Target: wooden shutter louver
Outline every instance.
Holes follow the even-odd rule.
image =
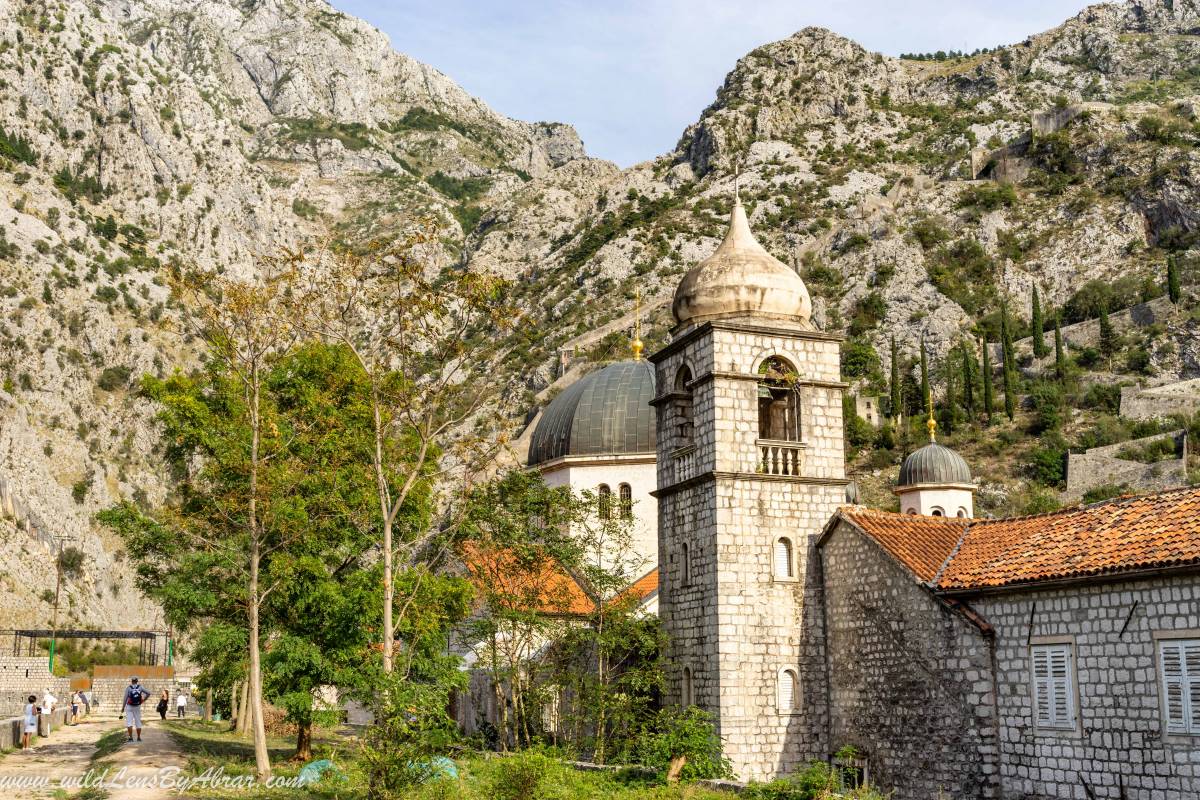
[[[793,577],[792,560],[792,555],[790,541],[786,538],[780,538],[775,542],[774,563],[775,576],[787,578]]]
[[[1033,647],[1033,665],[1035,718],[1037,727],[1068,728],[1075,726],[1075,715],[1071,657],[1071,646],[1067,644],[1041,645]]]
[[[1200,640],[1161,641],[1160,650],[1167,732],[1171,734],[1200,734]]]

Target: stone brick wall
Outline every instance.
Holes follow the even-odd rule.
[[[657,367],[660,611],[669,639],[670,682],[667,702],[680,703],[684,669],[691,671],[695,704],[714,714],[727,754],[740,778],[760,780],[791,772],[813,758],[827,757],[820,606],[806,602],[811,579],[806,570],[811,542],[845,496],[842,408],[838,338],[820,334],[751,324],[715,323],[685,332],[653,359]],[[798,369],[802,442],[784,448],[800,454],[786,471],[764,461],[764,447],[758,436],[758,367],[770,356],[782,356]],[[679,435],[679,404],[670,397],[682,367],[690,370],[691,437]],[[779,673],[786,668],[798,671],[800,701],[796,710],[781,713],[777,701]],[[791,541],[795,578],[778,581],[772,573],[772,552],[778,536]],[[691,573],[684,577],[684,546]]]
[[[1121,387],[1120,414],[1123,417],[1142,420],[1166,417],[1176,413],[1191,414],[1200,409],[1200,379],[1193,379],[1150,388],[1134,387]]]
[[[994,798],[998,796],[996,717],[990,640],[960,613],[950,610],[873,541],[843,521],[827,537],[818,552],[824,590],[831,749],[852,745],[866,758],[871,784],[899,800]]]
[[[1132,800],[1193,800],[1200,795],[1200,737],[1167,736],[1164,730],[1156,635],[1200,635],[1200,578],[1192,575],[990,596],[975,599],[973,607],[995,627],[999,716],[1002,727],[1000,767],[1004,798],[1087,797]],[[1030,642],[1044,636],[1073,641],[1079,716],[1079,728],[1068,731],[1049,731],[1034,727],[1030,681]]]
[[[70,682],[68,678],[58,678],[49,673],[47,656],[25,657],[0,656],[0,714],[15,714],[20,712],[26,703],[28,695],[35,694],[41,702],[45,688],[49,687],[54,695],[63,703],[70,695]]]
[[[1132,489],[1154,491],[1187,485],[1187,449],[1186,432],[1182,429],[1126,442],[1089,449],[1084,453],[1069,453],[1065,496],[1065,500],[1078,500],[1090,489],[1109,484],[1119,485],[1126,484]],[[1173,439],[1180,457],[1147,464],[1117,457],[1123,449],[1153,442],[1165,438]]]

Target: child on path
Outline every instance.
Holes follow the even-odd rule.
[[[38,729],[38,715],[40,711],[37,705],[37,700],[36,695],[29,695],[27,703],[25,707],[22,740],[22,750],[29,749],[31,737],[37,733]]]
[[[169,692],[167,689],[163,689],[156,707],[161,719],[165,722],[169,706]]]

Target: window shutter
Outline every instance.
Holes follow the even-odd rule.
[[[1032,650],[1035,715],[1035,724],[1039,727],[1052,727],[1069,728],[1075,725],[1075,707],[1073,686],[1072,649],[1069,644],[1035,646]]]
[[[1167,732],[1173,734],[1200,734],[1200,640],[1161,641],[1160,647]]]
[[[791,552],[790,541],[785,538],[776,540],[774,551],[774,560],[775,564],[774,569],[776,577],[792,577],[792,556]]]
[[[790,711],[795,709],[796,679],[795,673],[790,670],[785,670],[780,673],[779,684],[779,707],[781,711]]]

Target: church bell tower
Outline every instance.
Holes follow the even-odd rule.
[[[726,750],[738,778],[764,780],[795,771],[812,759],[828,756],[820,608],[806,598],[817,583],[806,574],[813,542],[846,495],[839,336],[818,331],[811,324],[811,299],[797,272],[770,255],[752,236],[744,207],[736,201],[725,238],[715,252],[688,272],[674,294],[673,312],[677,322],[670,343],[650,358],[656,370],[657,480],[661,619],[669,639],[668,702],[699,707],[713,715]]]

